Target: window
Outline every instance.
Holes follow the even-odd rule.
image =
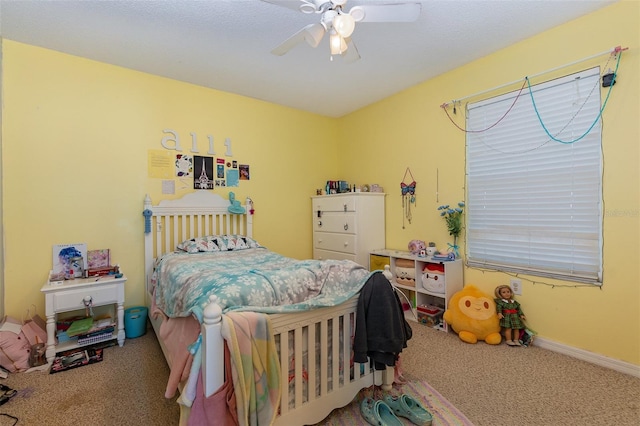
[[[531,87],[531,95],[528,88],[468,105],[466,117],[467,227],[467,260],[471,266],[598,284],[602,282],[602,166],[599,68],[594,68]]]

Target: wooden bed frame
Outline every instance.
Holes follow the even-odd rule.
[[[275,336],[279,336],[280,350],[282,401],[275,425],[295,425],[314,424],[324,419],[332,410],[349,404],[360,390],[375,384],[382,385],[383,389],[390,390],[393,379],[393,369],[388,367],[386,371],[375,371],[366,364],[351,363],[351,338],[354,334],[358,296],[338,306],[313,310],[308,312],[269,315]],[[178,243],[187,239],[217,234],[237,234],[253,237],[252,202],[248,197],[244,205],[246,213],[240,215],[228,213],[229,201],[209,191],[196,191],[176,200],[165,200],[154,206],[149,196],[145,196],[144,205],[150,232],[145,233],[145,266],[147,307],[151,304],[150,282],[155,258],[164,253],[173,251]],[[210,304],[205,308],[202,326],[202,361],[201,370],[206,397],[212,394],[224,383],[223,340],[221,333],[222,310],[215,302],[215,296],[210,296]],[[319,366],[309,358],[307,370],[303,373],[304,348],[310,348],[308,354],[316,353],[313,349],[319,341],[321,349]],[[188,417],[188,408],[181,404],[180,424],[185,424]],[[161,320],[153,319],[149,308],[149,316],[155,332],[158,337]],[[319,395],[310,390],[305,398],[303,376],[307,377],[307,390],[319,389]],[[328,335],[332,336],[331,341],[336,342],[340,339],[348,344],[342,346],[342,354],[339,343],[330,345]],[[291,379],[289,372],[292,366],[290,355],[293,355],[295,373]],[[169,360],[164,343],[158,338],[166,359]],[[289,354],[289,342],[293,335],[293,353]],[[290,378],[294,384],[294,392],[289,391]],[[321,331],[316,337],[316,329]]]

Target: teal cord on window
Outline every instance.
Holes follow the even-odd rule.
[[[576,142],[580,140],[590,133],[593,128],[600,119],[605,108],[608,100],[617,75],[619,65],[621,57],[621,51],[618,55],[616,66],[611,84],[610,84],[608,92],[601,108],[598,115],[591,125],[582,135],[575,139],[570,141],[565,141],[558,139],[551,134],[544,124],[537,108],[531,88],[529,77],[525,77],[528,87],[533,106],[536,113],[538,119],[541,125],[548,136],[553,140],[560,143],[565,144],[571,144]]]

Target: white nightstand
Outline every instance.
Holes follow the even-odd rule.
[[[71,349],[81,346],[74,340],[63,342],[56,346],[56,327],[57,313],[86,309],[85,300],[89,301],[93,307],[115,304],[117,313],[117,326],[112,339],[117,339],[119,346],[123,346],[125,338],[124,321],[124,299],[125,291],[124,286],[127,279],[124,275],[117,279],[112,275],[94,278],[66,280],[59,284],[45,283],[41,289],[45,296],[45,311],[47,323],[47,344],[46,357],[50,363],[58,352]]]

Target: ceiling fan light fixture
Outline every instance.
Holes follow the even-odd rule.
[[[355,20],[350,14],[340,13],[333,18],[333,27],[341,37],[346,38],[351,36],[355,28]]]
[[[331,55],[339,55],[347,50],[347,45],[344,39],[341,35],[334,31],[332,31],[330,35],[330,47]]]
[[[308,14],[320,15],[319,22],[307,25],[295,33],[278,46],[272,50],[273,54],[281,56],[285,54],[297,45],[304,41],[314,48],[320,44],[325,34],[329,33],[331,56],[332,61],[334,55],[341,55],[345,62],[352,62],[361,58],[351,38],[356,23],[363,22],[375,23],[398,22],[415,22],[420,16],[422,8],[422,3],[411,0],[395,0],[391,3],[386,2],[390,0],[363,1],[353,2],[361,5],[351,6],[347,13],[345,6],[350,0],[261,0]]]

